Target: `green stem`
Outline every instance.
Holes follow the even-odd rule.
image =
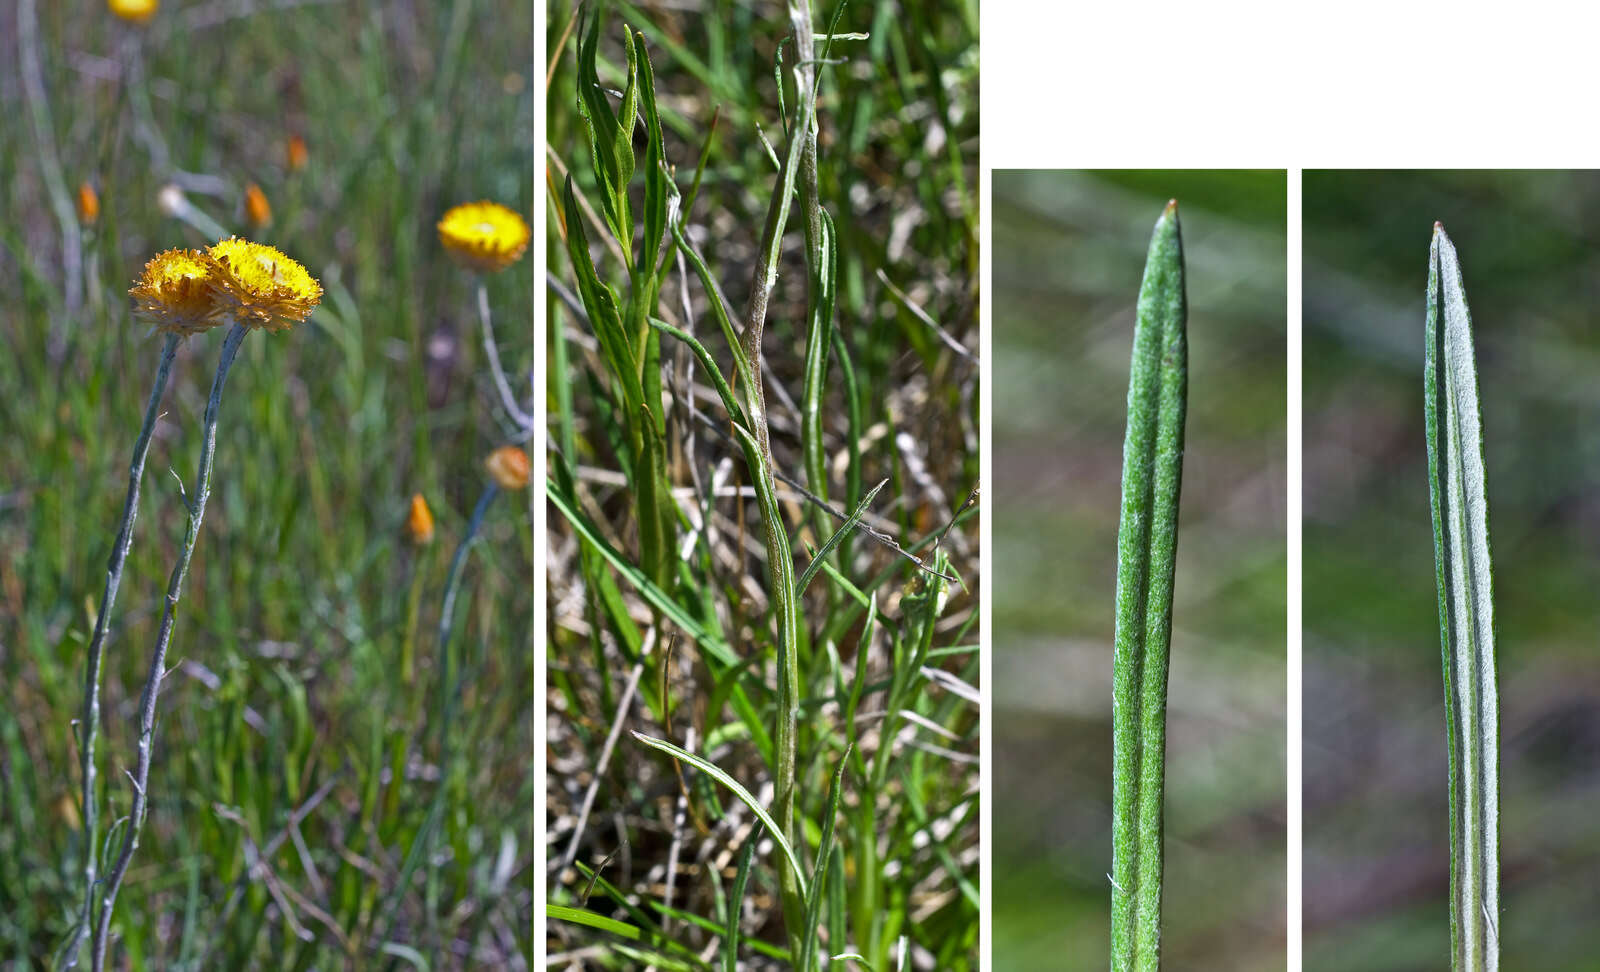
[[[756,463],[751,475],[761,509],[769,575],[769,588],[778,625],[778,695],[775,738],[775,776],[777,820],[782,835],[793,844],[796,836],[795,813],[797,746],[797,718],[800,701],[797,649],[800,626],[799,604],[793,592],[794,577],[791,549],[777,500],[762,378],[762,338],[769,300],[776,278],[800,153],[812,124],[814,102],[802,98],[800,115],[770,203],[745,317],[745,330],[738,340],[750,375],[740,386],[750,430],[737,429]],[[792,958],[801,955],[804,912],[803,877],[791,868],[778,869],[786,932]]]
[[[414,683],[414,664],[416,635],[420,618],[420,602],[425,573],[426,555],[426,547],[419,547],[411,564],[411,580],[408,586],[408,593],[406,605],[406,618],[401,649],[401,679],[407,687]]]
[[[817,122],[814,108],[817,82],[815,45],[809,0],[791,0],[788,8],[795,35],[801,103],[813,107],[804,113],[804,128],[798,133],[802,141],[800,160],[800,192],[807,272],[807,336],[802,404],[802,443],[807,484],[813,493],[826,502],[828,492],[821,412],[831,340],[834,266],[831,222],[826,224],[819,196],[817,161]],[[816,510],[813,519],[819,545],[826,541],[833,530],[826,513]]]
[[[480,530],[488,508],[500,490],[492,480],[480,496],[465,532],[452,557],[443,596],[437,633],[439,665],[439,718],[438,725],[441,771],[439,783],[423,824],[416,834],[404,859],[400,876],[387,911],[385,939],[393,935],[399,905],[411,883],[411,876],[430,852],[435,832],[442,814],[457,755],[451,745],[450,737],[460,695],[460,679],[457,673],[451,637],[455,604],[467,555]]]
[[[140,496],[142,478],[151,438],[181,336],[172,332],[165,339],[144,419],[134,447],[124,508],[118,534],[108,563],[106,580],[93,633],[87,651],[80,760],[83,784],[84,862],[84,901],[79,921],[65,950],[65,968],[76,967],[79,946],[93,918],[93,904],[97,875],[98,853],[98,805],[96,795],[97,766],[95,760],[95,748],[100,716],[100,684],[104,646],[126,559],[131,547]]]
[[[169,579],[158,637],[141,700],[138,757],[133,779],[133,805],[118,857],[107,879],[105,894],[94,932],[93,970],[99,972],[104,969],[115,899],[137,846],[148,809],[148,779],[151,766],[156,707],[162,679],[166,676],[165,659],[170,643],[182,587],[197,541],[209,495],[221,395],[230,369],[248,328],[235,322],[225,339],[204,417],[203,441],[196,481],[196,496],[188,503],[189,514],[182,551]]]
[[[683,236],[680,219],[668,215],[674,238],[702,280],[719,323],[731,344],[747,428],[734,425],[742,444],[761,511],[768,566],[768,585],[777,623],[778,683],[774,761],[776,822],[779,834],[791,845],[796,844],[797,735],[800,688],[797,652],[801,622],[798,599],[795,595],[792,552],[776,494],[775,465],[770,445],[762,375],[762,337],[771,292],[776,282],[783,237],[803,148],[814,121],[814,88],[808,83],[805,88],[813,97],[802,97],[789,145],[770,201],[746,310],[744,332],[736,336],[709,272]],[[779,867],[779,884],[791,961],[802,955],[805,907],[804,878],[795,867]],[[676,199],[669,204],[669,214],[677,207]],[[802,71],[810,71],[813,65],[803,64]]]
[[[1120,522],[1113,697],[1114,776],[1113,786],[1112,969],[1151,972],[1159,968],[1163,854],[1163,817],[1167,679],[1187,387],[1186,304],[1180,224],[1174,200],[1158,220],[1152,238],[1138,304],[1129,389]]]

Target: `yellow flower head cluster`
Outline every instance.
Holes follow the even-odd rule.
[[[239,323],[272,331],[281,330],[304,321],[320,302],[323,292],[320,285],[303,266],[274,247],[236,238],[221,241],[211,247],[209,255],[215,262],[224,285],[221,295],[226,309]]]
[[[530,241],[531,231],[519,213],[489,200],[455,206],[447,211],[437,225],[440,241],[454,258],[469,268],[482,272],[498,272],[519,259]]]
[[[203,251],[183,249],[168,249],[149,260],[130,294],[134,298],[136,312],[151,321],[159,330],[185,336],[204,331],[220,323],[221,307],[216,297],[217,279],[214,261]]]
[[[142,24],[147,22],[156,14],[160,0],[108,0],[108,9],[114,15],[122,19],[133,23]]]
[[[172,249],[151,258],[131,292],[137,312],[160,330],[186,336],[208,330],[228,316],[247,327],[278,331],[304,321],[321,300],[322,288],[302,265],[273,247],[235,238],[218,242],[207,251]]]

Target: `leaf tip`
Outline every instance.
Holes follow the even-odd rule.
[[[1176,213],[1178,203],[1175,198],[1170,198],[1165,210],[1166,214],[1172,214]]]

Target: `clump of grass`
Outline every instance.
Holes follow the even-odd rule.
[[[552,802],[562,810],[548,906],[552,952],[579,947],[605,968],[717,966],[727,971],[758,957],[809,970],[826,965],[889,968],[914,952],[943,969],[976,967],[976,780],[967,750],[976,742],[976,690],[971,519],[977,512],[963,427],[977,373],[973,360],[930,337],[916,302],[950,294],[921,284],[887,325],[848,332],[841,321],[874,321],[887,292],[863,291],[888,224],[836,223],[829,212],[861,211],[818,136],[838,54],[867,35],[813,31],[809,3],[786,8],[790,37],[773,53],[751,54],[752,11],[728,8],[743,32],[712,42],[712,64],[641,17],[626,31],[603,75],[605,10],[574,26],[577,71],[556,71],[551,126],[554,229],[574,286],[552,281],[552,320],[569,313],[580,326],[552,334],[552,455],[551,619]],[[779,104],[772,142],[731,154],[711,119],[732,115],[749,132],[768,107],[748,95],[755,81],[775,77]],[[927,246],[963,254],[965,224],[944,207],[956,165],[915,187],[919,212],[946,234]],[[971,305],[944,304],[945,327],[972,337]],[[742,314],[732,312],[721,283],[732,274],[749,281]],[[906,44],[896,25],[881,19],[870,50]],[[701,113],[688,107],[701,86],[735,97]],[[925,92],[933,74],[904,77],[903,93]],[[560,138],[573,106],[582,129]],[[571,165],[560,146],[572,146],[588,165]],[[713,10],[696,29],[724,30]],[[732,82],[734,56],[753,80]],[[674,157],[697,161],[692,172],[672,167]],[[627,820],[619,834],[597,823]],[[926,448],[955,461],[930,463]]]
[[[1148,972],[1159,968],[1162,895],[1166,698],[1187,392],[1186,300],[1183,253],[1177,206],[1173,200],[1159,218],[1152,237],[1138,303],[1129,385],[1119,534],[1113,698],[1113,799],[1112,968]]]
[[[1440,223],[1435,223],[1430,252],[1425,359],[1425,415],[1444,683],[1450,779],[1452,969],[1465,972],[1497,969],[1499,964],[1498,783],[1498,705],[1492,571],[1482,428],[1471,320],[1455,249]]]

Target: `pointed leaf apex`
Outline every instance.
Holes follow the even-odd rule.
[[[1178,205],[1177,200],[1174,198],[1170,199],[1166,207],[1166,212],[1171,213],[1176,211]]]

